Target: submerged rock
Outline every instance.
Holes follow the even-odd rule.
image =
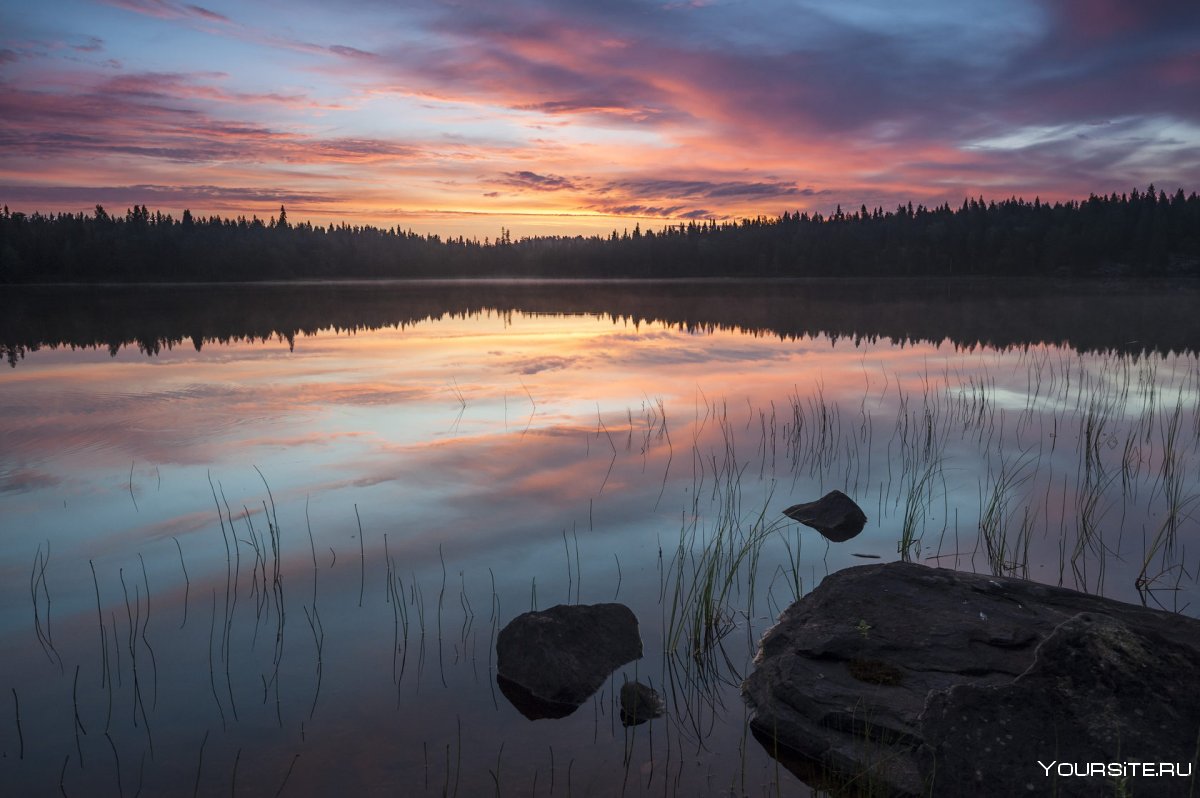
[[[784,510],[783,514],[799,522],[815,529],[832,542],[843,542],[857,536],[862,530],[867,520],[866,515],[856,503],[841,491],[835,489],[816,501],[794,505]]]
[[[622,724],[627,727],[642,724],[663,714],[663,701],[657,692],[647,685],[636,681],[624,683],[620,691],[620,712]]]
[[[903,563],[854,567],[829,576],[813,593],[788,608],[762,641],[755,668],[742,690],[754,710],[751,728],[766,749],[808,781],[854,779],[882,795],[971,795],[976,798],[1022,794],[1108,795],[1120,788],[1135,795],[1188,796],[1194,776],[1148,775],[1124,763],[1169,763],[1153,771],[1195,773],[1200,719],[1200,620],[1021,580],[964,573]],[[1091,763],[1104,763],[1108,771],[1086,776]]]
[[[543,611],[528,612],[516,617],[502,629],[497,638],[497,681],[503,693],[517,709],[531,719],[562,717],[570,714],[599,688],[615,668],[643,656],[637,618],[627,606],[616,603],[591,605],[559,605]]]

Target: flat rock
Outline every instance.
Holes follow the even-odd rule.
[[[558,605],[543,611],[528,612],[516,617],[500,631],[497,640],[497,682],[505,696],[526,716],[532,718],[563,717],[570,714],[597,690],[617,667],[643,656],[637,619],[629,608],[619,602],[591,605]]]
[[[1012,578],[972,574],[905,563],[853,567],[828,576],[814,592],[789,607],[762,641],[755,668],[742,689],[754,712],[750,727],[763,745],[806,780],[869,783],[873,795],[970,795],[974,798],[1016,795],[1090,796],[1126,793],[1169,796],[1190,794],[1193,777],[1139,775],[1126,764],[1118,775],[1063,775],[1088,770],[1090,763],[1168,763],[1185,772],[1195,773],[1200,719],[1200,620]]]
[[[838,490],[833,490],[818,500],[794,505],[784,510],[783,514],[816,530],[830,541],[843,542],[857,536],[862,530],[867,520],[865,513],[850,497]]]

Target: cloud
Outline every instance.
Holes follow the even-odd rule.
[[[255,204],[304,204],[332,202],[339,198],[332,195],[299,192],[289,189],[262,187],[236,187],[205,185],[181,185],[177,186],[144,184],[121,186],[49,186],[0,184],[0,192],[7,198],[14,198],[23,203],[67,203],[88,205],[95,204],[121,205],[146,204],[153,207],[220,206]]]
[[[208,21],[225,23],[229,22],[229,18],[219,13],[197,5],[176,3],[169,0],[104,0],[108,5],[142,15],[164,20],[173,20],[191,18],[197,18]]]
[[[803,193],[794,184],[777,182],[754,182],[690,180],[645,178],[612,182],[603,188],[604,192],[618,191],[622,193],[641,196],[695,198],[766,197],[793,196]]]
[[[428,399],[432,392],[424,388],[408,387],[392,387],[369,384],[344,384],[333,388],[322,388],[321,399],[326,402],[361,406],[389,406],[420,399]]]
[[[182,6],[184,10],[193,14],[212,21],[223,22],[230,22],[229,18],[224,15],[203,7],[190,4]]]
[[[1172,172],[1150,179],[1162,184],[1167,180],[1176,180],[1178,173],[1200,172],[1200,124],[1162,118],[1147,120],[1136,117],[1106,122],[1102,134],[1090,133],[1097,125],[1031,126],[1014,130],[1005,135],[971,145],[994,163],[1006,158],[1017,158],[1048,181],[1084,185],[1095,182],[1097,175],[1105,175],[1110,182],[1108,190],[1123,190],[1146,183],[1147,166],[1160,159],[1172,161]],[[979,168],[986,173],[989,169],[986,160]]]
[[[72,45],[72,49],[81,52],[101,52],[104,48],[104,41],[98,37],[90,36],[86,44],[78,45]]]
[[[762,361],[780,361],[789,359],[793,354],[747,344],[706,342],[702,345],[692,345],[687,343],[662,345],[654,347],[635,347],[612,352],[608,355],[613,361],[627,364],[631,367],[668,368],[672,366],[689,364],[746,363]]]
[[[324,161],[365,162],[418,159],[423,156],[423,149],[417,146],[399,142],[376,139],[333,138],[329,139],[314,139],[297,148],[295,154],[296,159],[306,162]]]
[[[538,112],[550,115],[589,115],[608,116],[640,123],[655,121],[671,117],[670,112],[664,109],[646,106],[607,97],[575,97],[566,99],[561,98],[532,103],[514,105],[517,110]]]
[[[785,199],[816,196],[826,192],[810,188],[801,189],[792,183],[779,181],[687,180],[648,176],[607,182],[594,191],[598,196],[589,201],[588,207],[603,213],[620,216],[649,217],[667,219],[723,219],[728,217],[728,212],[716,211],[706,205],[698,207],[694,202],[698,200],[732,201],[760,204],[769,200],[776,204]],[[654,199],[663,200],[662,204],[645,201]]]
[[[769,0],[751,4],[518,0],[500,5],[473,0],[365,5],[353,18],[301,0],[287,30],[255,26],[253,9],[230,16],[176,0],[109,0],[109,6],[173,24],[189,47],[145,70],[149,57],[123,47],[123,36],[25,45],[18,30],[0,57],[14,77],[0,84],[0,164],[15,185],[33,185],[32,164],[46,173],[95,164],[122,185],[159,184],[168,163],[182,184],[259,185],[321,195],[309,180],[336,181],[344,213],[422,215],[432,232],[454,214],[468,233],[494,232],[498,214],[542,220],[575,214],[578,222],[544,223],[539,232],[565,233],[567,224],[601,224],[595,212],[664,218],[734,218],[795,208],[828,211],[835,205],[960,202],[965,195],[1011,193],[1061,199],[1170,179],[1186,186],[1200,181],[1194,150],[1200,143],[1200,55],[1195,44],[1200,6],[1187,0],[1138,5],[1114,0],[1017,0],[1003,4],[922,1],[899,13],[884,4]],[[226,75],[195,71],[194,47],[223,42],[280,68],[247,72],[232,58]],[[115,76],[95,63],[61,69],[67,58],[94,45],[135,71]],[[220,180],[189,171],[189,166],[222,172]],[[63,186],[104,182],[62,176]]]
[[[116,95],[142,101],[164,105],[178,104],[182,100],[209,100],[227,104],[256,106],[269,105],[279,105],[297,108],[339,108],[337,105],[319,104],[300,93],[286,94],[275,92],[245,92],[231,91],[205,79],[220,81],[228,76],[222,73],[212,73],[201,75],[165,72],[144,72],[131,74],[123,74],[106,80],[89,89],[101,95]]]
[[[513,360],[508,364],[508,368],[515,373],[526,375],[531,375],[549,371],[563,370],[574,365],[579,361],[578,357],[545,356],[541,357]]]
[[[588,27],[587,20],[572,19],[570,9],[552,10],[531,7],[528,14],[519,9],[498,9],[479,6],[469,13],[435,17],[424,40],[383,52],[378,65],[385,75],[404,74],[404,88],[446,100],[500,104],[512,109],[552,116],[597,117],[621,124],[664,123],[677,114],[666,102],[668,96],[656,86],[653,75],[640,74],[634,64],[620,64],[619,57],[626,45],[623,34]]]
[[[680,215],[686,206],[677,206],[663,207],[634,204],[623,205],[609,204],[598,204],[596,208],[608,214],[622,216],[642,216],[672,218]]]
[[[528,171],[507,172],[495,182],[514,187],[539,191],[575,190],[580,187],[572,180],[558,175],[543,175]]]
[[[405,142],[361,137],[325,137],[225,118],[208,109],[209,101],[258,107],[268,103],[297,108],[316,105],[300,95],[255,94],[224,91],[195,77],[172,73],[142,73],[115,77],[65,91],[36,91],[0,84],[0,116],[5,116],[7,125],[0,133],[0,142],[9,154],[32,158],[104,156],[119,155],[184,163],[242,162],[365,164],[414,159],[422,154],[421,148]]]
[[[21,493],[42,488],[53,487],[61,483],[61,479],[51,474],[35,469],[20,468],[0,472],[0,494],[11,493]]]
[[[379,57],[376,54],[353,47],[342,45],[330,45],[329,51],[348,58],[371,59]]]
[[[885,16],[795,8],[792,38],[763,26],[748,31],[717,8],[699,9],[684,18],[644,8],[599,12],[561,11],[541,3],[523,3],[517,13],[489,13],[486,9],[439,19],[433,31],[462,47],[437,44],[393,58],[412,80],[429,82],[431,91],[553,116],[603,114],[615,122],[653,126],[667,137],[743,159],[758,145],[782,157],[788,148],[827,156],[831,164],[849,159],[875,162],[856,171],[879,171],[883,164],[903,181],[909,158],[928,159],[935,151],[946,163],[968,163],[963,144],[1040,119],[1073,122],[1121,115],[1122,107],[1189,109],[1185,116],[1200,113],[1183,95],[1190,89],[1194,48],[1168,29],[1197,18],[1197,11],[1177,2],[1178,17],[1107,2],[1100,10],[1115,16],[1108,23],[1086,23],[1088,15],[1023,3],[1004,14],[949,8],[914,25]],[[820,196],[797,188],[752,180],[720,189],[680,182],[672,195],[748,201],[755,197]],[[1129,40],[1111,36],[1096,48],[1097,25],[1113,30],[1132,25]],[[1180,76],[1176,84],[1161,80],[1160,73]],[[950,47],[954,41],[972,43],[967,49]],[[781,10],[768,6],[764,18]]]

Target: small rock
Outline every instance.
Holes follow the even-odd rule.
[[[663,714],[663,702],[660,696],[650,687],[636,681],[623,684],[620,693],[620,711],[622,724],[627,727],[642,724],[651,719],[659,717]]]
[[[867,520],[867,516],[857,504],[845,494],[835,489],[816,501],[794,505],[784,510],[783,514],[801,523],[813,528],[832,542],[843,542],[857,536],[862,530]]]

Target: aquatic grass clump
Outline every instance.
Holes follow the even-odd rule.
[[[980,506],[979,537],[984,542],[989,567],[993,575],[1025,576],[1028,572],[1029,547],[1031,540],[1031,518],[1028,505],[1024,509],[1020,526],[1014,535],[1010,536],[1011,521],[1010,504],[1015,498],[1014,493],[1036,475],[1036,460],[1026,456],[1013,465],[1002,459],[998,471],[994,475],[989,467],[988,480],[990,486],[985,494],[981,485]]]
[[[906,493],[901,529],[901,536],[897,544],[897,551],[903,561],[910,561],[914,555],[920,555],[921,535],[928,505],[932,503],[933,489],[937,478],[941,472],[940,462],[931,461],[919,470],[908,473],[908,489]]]
[[[722,517],[710,536],[703,535],[695,522],[682,527],[679,542],[668,569],[672,580],[668,592],[671,602],[666,624],[665,646],[668,651],[678,651],[682,645],[692,659],[703,660],[735,627],[736,612],[731,604],[736,594],[746,604],[752,604],[759,556],[763,542],[783,526],[781,521],[765,522],[765,507],[747,529],[738,520]]]

